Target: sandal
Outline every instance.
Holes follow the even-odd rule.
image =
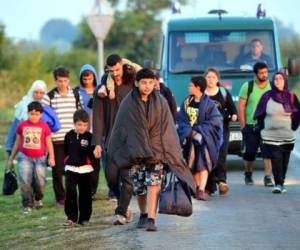
[[[71,220],[67,220],[63,223],[63,227],[68,228],[73,227],[76,223]]]

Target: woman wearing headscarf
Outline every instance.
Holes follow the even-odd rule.
[[[260,128],[263,145],[262,150],[270,157],[272,164],[272,168],[275,184],[275,188],[271,191],[274,193],[282,193],[287,191],[284,185],[288,165],[291,152],[294,147],[296,136],[295,132],[299,125],[300,121],[300,108],[299,101],[296,95],[288,90],[288,81],[286,75],[280,72],[274,74],[271,84],[271,89],[262,96],[255,112],[254,119],[257,119]]]
[[[41,101],[44,95],[47,91],[47,86],[45,82],[41,80],[37,80],[33,82],[31,87],[27,93],[15,106],[15,113],[13,122],[9,129],[7,137],[6,146],[6,150],[9,155],[10,155],[12,149],[15,141],[16,135],[16,129],[18,124],[22,121],[27,120],[28,116],[28,112],[27,108],[28,104],[32,102],[33,101]]]

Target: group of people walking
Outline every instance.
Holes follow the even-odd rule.
[[[300,106],[296,95],[289,92],[287,77],[282,73],[275,73],[271,85],[268,80],[268,69],[266,63],[257,62],[254,67],[255,79],[242,85],[237,112],[229,91],[222,86],[219,71],[210,67],[203,76],[192,76],[188,87],[189,95],[182,103],[177,113],[175,100],[171,92],[160,80],[159,74],[154,70],[142,67],[113,53],[106,59],[106,71],[99,82],[94,68],[90,65],[84,65],[80,71],[80,86],[72,89],[69,84],[69,71],[61,66],[54,70],[55,88],[48,92],[44,81],[35,81],[28,93],[16,106],[15,119],[8,135],[7,150],[9,155],[8,168],[13,167],[13,160],[17,155],[24,213],[29,213],[33,207],[42,209],[47,165],[52,167],[53,186],[57,207],[64,207],[67,219],[62,226],[71,227],[77,223],[85,225],[89,222],[92,212],[92,200],[97,190],[101,158],[110,193],[117,198],[114,225],[121,225],[132,221],[133,214],[129,207],[132,195],[136,195],[140,213],[137,228],[144,228],[148,231],[156,231],[157,227],[155,222],[160,192],[164,188],[167,172],[173,172],[176,177],[187,184],[195,198],[204,201],[218,189],[221,196],[230,190],[226,180],[226,159],[229,141],[229,122],[240,120],[245,148],[244,158],[246,167],[245,180],[246,185],[253,184],[252,168],[259,145],[266,163],[264,182],[266,186],[272,186],[272,170],[274,176],[275,186],[272,192],[279,193],[287,191],[284,183],[290,154],[295,142],[295,133],[300,121]],[[62,182],[65,174],[65,186]]]

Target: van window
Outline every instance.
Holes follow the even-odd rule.
[[[183,73],[204,72],[207,67],[214,67],[221,71],[252,71],[254,64],[258,61],[263,61],[267,63],[270,70],[274,70],[275,62],[273,31],[258,31],[254,30],[246,31],[222,31],[209,31],[197,32],[193,31],[189,32],[170,32],[169,41],[168,68],[171,73]]]

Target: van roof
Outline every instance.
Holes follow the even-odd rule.
[[[244,16],[246,17],[240,16],[235,16],[237,17],[223,15],[221,21],[217,15],[216,16],[188,17],[177,17],[169,19],[165,24],[164,30],[165,28],[169,31],[199,31],[199,29],[204,30],[216,30],[214,29],[223,30],[247,30],[247,29],[251,30],[255,29],[264,30],[274,30],[274,22],[272,18],[268,17],[260,19],[254,17]]]

